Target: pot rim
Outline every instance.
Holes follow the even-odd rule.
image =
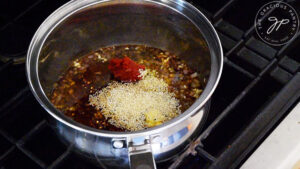
[[[178,7],[183,7],[195,13],[205,21],[212,34],[215,39],[213,39],[217,44],[218,51],[215,53],[219,52],[215,61],[211,60],[211,70],[208,81],[200,97],[186,111],[175,118],[158,126],[142,130],[129,132],[128,131],[124,132],[109,131],[96,129],[79,123],[67,117],[53,106],[44,92],[40,83],[38,73],[38,65],[39,55],[44,44],[44,43],[50,34],[60,23],[73,14],[85,8],[101,3],[114,1],[121,2],[116,0],[87,0],[83,1],[79,0],[72,0],[59,8],[50,15],[40,26],[33,37],[27,53],[26,66],[27,79],[31,90],[37,100],[48,113],[57,120],[66,125],[74,129],[94,135],[109,137],[127,137],[156,134],[185,120],[196,113],[209,101],[219,82],[223,68],[223,52],[218,34],[208,19],[197,8],[182,0],[120,0],[129,3],[132,1],[135,2],[141,2],[141,1],[153,3],[157,5],[161,5],[177,12],[184,16],[188,19],[200,30],[197,24],[179,10]],[[213,64],[218,64],[217,70],[218,70],[217,74],[212,71]],[[212,85],[210,90],[208,89],[208,85]],[[209,53],[212,53],[211,48]],[[205,39],[207,44],[209,42]],[[74,11],[74,5],[76,8]]]

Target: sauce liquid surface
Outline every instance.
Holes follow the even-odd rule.
[[[149,47],[142,45],[121,45],[102,48],[98,50],[83,56],[73,61],[65,72],[60,78],[58,82],[54,84],[54,88],[50,98],[55,107],[63,112],[67,116],[80,123],[97,129],[113,131],[125,131],[124,129],[116,127],[110,124],[106,118],[102,115],[101,111],[97,110],[89,104],[89,95],[93,94],[105,87],[111,82],[116,80],[108,69],[109,60],[113,58],[119,58],[128,57],[140,64],[144,65],[147,69],[154,70],[157,72],[159,78],[162,78],[168,85],[169,92],[172,92],[179,101],[181,106],[181,112],[183,112],[193,104],[195,100],[199,97],[205,84],[199,78],[199,74],[191,69],[185,62],[175,55],[169,52],[157,48]]]

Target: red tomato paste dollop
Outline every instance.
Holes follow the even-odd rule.
[[[146,66],[138,64],[132,60],[128,57],[125,57],[120,59],[118,58],[114,58],[110,60],[108,68],[113,74],[115,78],[120,80],[124,82],[134,82],[140,80],[141,80],[142,77],[140,77],[140,69],[144,70]]]

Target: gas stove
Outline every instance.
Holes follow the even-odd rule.
[[[298,44],[300,46],[300,34],[296,33],[294,39],[283,45],[275,46],[266,43],[258,34],[254,25],[255,18],[259,10],[270,1],[264,0],[188,0],[208,17],[216,29],[220,37],[224,52],[224,70],[218,87],[211,100],[210,112],[207,117],[205,125],[199,137],[181,154],[172,161],[158,164],[158,169],[175,168],[193,169],[198,168],[204,169],[237,168],[256,168],[256,165],[250,165],[255,155],[273,134],[285,121],[294,110],[299,113],[299,109],[293,110],[300,98],[300,75],[299,71],[300,61]],[[33,34],[44,19],[68,0],[12,0],[1,2],[0,11],[0,76],[2,80],[0,84],[0,169],[38,169],[42,168],[53,169],[91,169],[100,167],[86,161],[72,151],[72,147],[63,144],[49,127],[44,117],[46,113],[31,94],[25,77],[25,64],[26,52]],[[294,8],[299,15],[300,12],[300,2],[295,0],[286,0],[285,2]]]

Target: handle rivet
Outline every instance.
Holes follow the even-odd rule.
[[[124,147],[124,142],[121,140],[117,140],[113,141],[113,147],[117,149],[120,149]]]

